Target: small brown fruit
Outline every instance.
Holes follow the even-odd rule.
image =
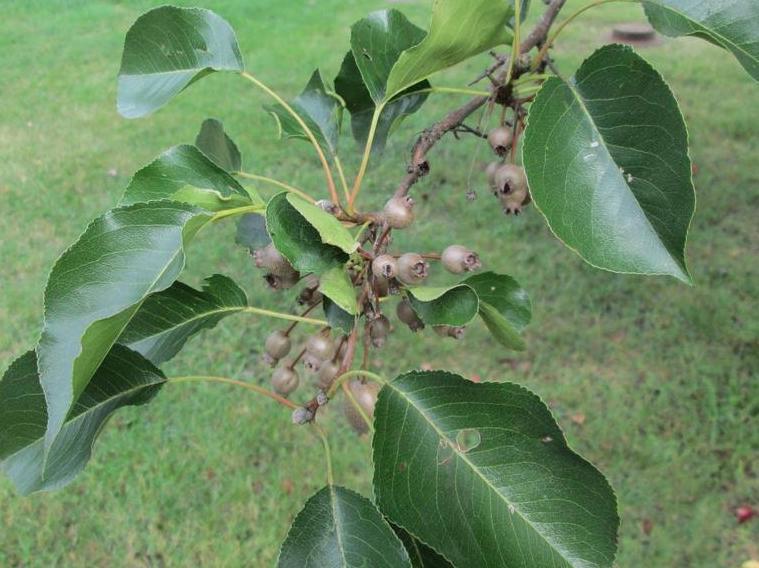
[[[315,334],[308,339],[305,347],[308,354],[312,355],[321,361],[331,359],[334,354],[335,346],[332,340],[328,337],[321,334]]]
[[[367,417],[372,420],[380,387],[377,383],[371,382],[364,383],[359,380],[355,379],[348,382],[348,387],[352,395],[356,402],[361,408]],[[359,434],[363,434],[369,431],[368,426],[363,418],[350,399],[345,395],[343,406],[344,413],[351,427]]]
[[[397,274],[397,262],[395,258],[388,254],[382,254],[375,258],[372,263],[372,271],[374,275],[382,277],[386,279],[394,278]]]
[[[524,207],[531,201],[526,185],[507,194],[501,194],[499,197],[504,213],[508,215],[509,214],[519,215]]]
[[[390,227],[394,229],[402,229],[407,227],[413,222],[414,218],[413,208],[414,200],[408,196],[403,197],[393,197],[384,205],[383,214],[385,220]]]
[[[403,299],[397,304],[396,313],[400,321],[406,324],[414,332],[418,331],[424,328],[424,324],[415,312],[408,299]]]
[[[439,336],[452,338],[456,340],[463,338],[465,331],[465,326],[458,326],[442,325],[440,326],[434,326],[434,330]]]
[[[282,331],[278,330],[270,334],[265,341],[265,351],[270,357],[276,360],[282,359],[284,357],[290,352],[291,346],[291,339]]]
[[[398,277],[404,284],[411,285],[418,284],[428,276],[428,264],[421,255],[414,253],[405,253],[398,260]]]
[[[499,156],[503,157],[511,146],[513,139],[513,130],[505,126],[501,126],[493,129],[489,132],[487,138],[490,145],[494,152]]]
[[[287,396],[293,392],[298,388],[300,381],[299,377],[296,371],[288,366],[277,367],[273,374],[271,381],[273,390],[283,396]]]
[[[495,189],[495,176],[497,171],[502,164],[499,162],[495,161],[489,163],[485,171],[489,186],[493,189]]]
[[[494,190],[497,196],[509,194],[513,192],[519,193],[527,190],[527,182],[523,168],[512,164],[504,164],[497,169],[495,176],[495,185]]]
[[[371,321],[368,325],[368,330],[372,345],[376,348],[380,348],[384,346],[385,342],[390,331],[390,323],[387,317],[380,315],[379,317]]]
[[[482,267],[478,254],[460,245],[451,245],[442,252],[441,260],[444,267],[449,271],[453,273],[460,273],[477,270]]]
[[[326,389],[329,387],[339,371],[339,366],[336,362],[328,361],[322,364],[317,379],[317,386],[322,389]]]

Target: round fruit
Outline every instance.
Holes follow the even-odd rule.
[[[414,253],[405,253],[398,260],[398,277],[404,284],[411,285],[418,284],[428,276],[428,264],[421,255]]]
[[[495,189],[495,176],[498,169],[502,164],[499,162],[494,161],[489,163],[485,170],[488,183],[491,188]]]
[[[320,361],[331,359],[334,354],[335,346],[332,340],[327,336],[320,334],[315,334],[308,338],[305,348],[308,354],[312,355]]]
[[[387,279],[394,278],[397,274],[397,261],[393,256],[386,254],[382,254],[375,258],[372,263],[372,271],[374,275],[381,276]]]
[[[356,402],[370,420],[373,418],[374,410],[380,388],[378,384],[373,382],[364,383],[359,380],[355,379],[348,382],[348,387],[352,395]],[[346,396],[344,399],[343,407],[344,413],[350,425],[357,433],[362,434],[368,432],[368,426],[363,418],[350,399]]]
[[[403,299],[397,304],[396,313],[400,321],[404,323],[414,332],[418,331],[424,328],[424,324],[415,312],[408,299]]]
[[[481,268],[481,263],[478,254],[460,245],[451,245],[442,252],[441,260],[444,267],[449,271],[453,273],[461,273],[469,271],[473,271]]]
[[[458,340],[464,337],[465,330],[465,326],[458,326],[442,325],[440,326],[434,326],[435,332],[442,337],[449,337]]]
[[[272,243],[261,249],[257,249],[252,253],[256,267],[265,269],[269,272],[281,276],[289,276],[296,272],[287,260],[277,250]]]
[[[337,363],[330,361],[322,362],[317,379],[317,386],[322,389],[326,389],[329,387],[339,371],[339,366]]]
[[[314,411],[304,407],[298,407],[293,411],[292,416],[292,422],[297,425],[302,425],[308,423],[312,421],[314,417]]]
[[[414,202],[411,197],[406,196],[404,197],[392,197],[385,205],[383,211],[384,219],[391,228],[396,229],[402,229],[408,227],[414,220],[413,208]]]
[[[523,168],[512,164],[504,164],[497,169],[495,176],[495,185],[494,190],[497,195],[506,195],[513,192],[527,191],[527,182]]]
[[[501,126],[491,130],[488,134],[487,138],[490,145],[494,152],[499,156],[504,156],[512,144],[513,138],[513,133],[511,129],[505,126]]]
[[[306,353],[303,357],[303,363],[304,367],[308,372],[315,373],[319,371],[323,362],[324,361],[310,353]]]
[[[288,366],[283,366],[276,369],[273,374],[271,380],[272,386],[274,391],[283,396],[287,396],[297,389],[300,381],[297,372]]]
[[[270,334],[265,341],[265,351],[270,357],[277,360],[283,358],[290,352],[291,346],[291,339],[282,331],[278,330]]]
[[[372,345],[376,348],[380,348],[384,346],[385,342],[390,331],[390,323],[387,317],[386,318],[383,314],[368,324],[368,330]]]

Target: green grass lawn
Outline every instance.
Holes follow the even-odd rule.
[[[605,472],[617,491],[622,519],[619,567],[730,567],[759,556],[759,520],[738,526],[732,512],[736,504],[759,502],[758,356],[757,265],[759,180],[758,91],[731,56],[700,40],[668,41],[642,52],[669,80],[689,125],[698,202],[687,254],[697,286],[688,288],[671,279],[616,275],[591,269],[555,239],[535,209],[516,219],[504,217],[485,189],[480,168],[490,158],[482,142],[447,139],[431,154],[432,173],[414,190],[419,202],[416,229],[396,237],[398,249],[437,250],[455,240],[478,249],[487,267],[514,275],[531,292],[535,318],[527,332],[528,352],[504,352],[480,326],[473,326],[462,343],[441,342],[431,333],[414,342],[406,329],[398,329],[374,364],[386,375],[427,364],[485,378],[514,380],[531,388],[548,401],[573,446]],[[126,121],[115,113],[116,76],[124,33],[140,12],[159,2],[102,0],[5,0],[0,22],[0,252],[3,268],[0,278],[0,361],[3,368],[36,342],[40,326],[42,290],[53,261],[96,214],[114,204],[133,172],[171,145],[192,141],[203,118],[219,117],[244,151],[245,169],[291,181],[316,193],[324,192],[321,171],[305,143],[277,141],[275,124],[260,106],[267,101],[241,78],[219,74],[198,83],[148,120]],[[65,491],[19,498],[5,478],[0,480],[0,566],[271,566],[292,518],[325,478],[320,444],[276,405],[216,384],[167,387],[149,407],[119,412],[103,434],[87,471]],[[317,0],[287,2],[208,0],[205,4],[229,20],[235,28],[249,69],[282,93],[294,97],[316,65],[332,78],[347,47],[350,22],[389,3],[378,0]],[[269,373],[260,362],[261,340],[274,323],[242,314],[195,340],[165,368],[167,374],[212,373],[266,383]],[[194,285],[213,272],[229,274],[244,286],[255,304],[289,310],[293,299],[266,291],[246,252],[233,244],[234,226],[219,225],[191,250],[186,281]],[[459,102],[460,96],[437,95],[397,133],[382,162],[372,166],[365,188],[367,207],[378,204],[400,179],[414,134]],[[607,37],[611,24],[643,17],[637,5],[611,4],[587,13],[563,33],[555,57],[566,76]],[[370,446],[345,428],[337,403],[324,416],[332,435],[337,481],[370,495]],[[488,63],[485,55],[437,78],[436,84],[461,86]],[[429,1],[396,3],[415,21],[424,26]],[[349,170],[355,171],[359,152],[346,136],[342,148]],[[471,185],[481,196],[469,204],[464,196]]]

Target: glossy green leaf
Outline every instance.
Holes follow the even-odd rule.
[[[239,172],[242,168],[242,156],[237,146],[224,130],[222,122],[212,118],[208,118],[202,123],[201,128],[196,137],[195,146],[206,156],[218,166],[228,172]]]
[[[373,443],[374,486],[378,507],[388,518],[434,548],[459,568],[501,568],[505,566],[554,567],[611,567],[614,559],[619,520],[613,491],[601,473],[567,446],[565,438],[545,404],[527,389],[511,383],[473,383],[449,372],[413,372],[400,376],[381,390],[375,410],[375,431]]]
[[[325,84],[318,68],[313,73],[308,83],[301,94],[292,101],[290,105],[311,130],[320,145],[327,155],[336,155],[338,151],[338,140],[342,121],[343,103],[339,96],[330,91]],[[280,104],[266,106],[278,122],[281,132],[288,137],[309,140],[307,134],[290,113]]]
[[[228,173],[212,161],[196,147],[191,145],[180,145],[171,148],[135,174],[126,189],[120,203],[123,205],[167,199],[178,201],[201,207],[209,211],[216,211],[252,205],[264,205],[262,200],[253,190],[247,190]]]
[[[351,333],[355,324],[355,317],[341,308],[327,297],[325,297],[322,302],[325,315],[330,327],[346,335]]]
[[[145,404],[153,398],[166,380],[162,372],[138,354],[118,344],[110,351],[73,407],[60,433],[46,454],[44,445],[47,417],[45,398],[39,380],[35,351],[30,351],[13,363],[0,381],[0,440],[0,466],[13,482],[20,493],[27,494],[37,491],[57,489],[71,482],[81,471],[90,459],[94,443],[108,418],[121,407]]]
[[[513,3],[506,1],[482,0],[435,0],[433,4],[431,24],[427,35],[421,42],[402,53],[394,64],[388,77],[384,98],[389,99],[430,76],[498,45],[509,44],[513,37],[506,27],[514,13]]]
[[[410,302],[415,312],[424,323],[430,325],[442,325],[461,326],[466,325],[472,321],[478,312],[479,303],[477,295],[472,288],[464,284],[458,284],[451,287],[427,287],[421,286],[408,288]]]
[[[76,243],[63,253],[52,269],[45,292],[44,325],[37,351],[40,380],[45,394],[49,414],[46,446],[50,447],[63,426],[66,416],[126,326],[149,295],[168,288],[180,274],[184,265],[186,244],[213,218],[205,211],[179,202],[158,201],[112,209],[93,221]]]
[[[286,200],[301,214],[312,227],[317,230],[323,243],[336,246],[346,253],[352,253],[357,250],[358,244],[350,233],[334,215],[328,213],[319,207],[312,204],[300,197],[292,193],[286,193]]]
[[[292,265],[295,269],[305,273],[313,272],[320,274],[335,266],[344,264],[349,256],[339,248],[323,242],[318,230],[311,225],[307,220],[292,204],[289,198],[292,195],[284,192],[273,196],[266,207],[266,220],[267,230],[276,248]]]
[[[479,314],[492,334],[501,344],[512,349],[521,350],[525,348],[525,344],[519,333],[531,321],[532,309],[528,294],[512,277],[491,272],[485,272],[468,277],[464,282],[476,292],[479,298]]]
[[[319,291],[325,296],[329,298],[341,309],[351,315],[355,316],[358,312],[355,289],[350,279],[344,266],[335,266],[321,275],[319,279]]]
[[[393,529],[404,545],[409,556],[413,568],[454,568],[452,564],[442,556],[403,529],[395,525],[391,525]]]
[[[584,62],[570,83],[554,77],[545,82],[530,109],[523,149],[523,160],[532,197],[553,231],[565,244],[594,266],[616,272],[671,275],[685,282],[690,282],[685,259],[686,236],[695,205],[685,124],[673,95],[658,73],[629,47],[611,44],[598,50]]]
[[[162,6],[149,11],[139,17],[127,32],[118,79],[117,107],[120,114],[127,118],[135,118],[144,116],[159,108],[196,80],[214,71],[242,71],[244,67],[234,31],[226,21],[214,13],[205,9]]]
[[[335,79],[335,88],[345,102],[347,108],[351,115],[351,128],[353,136],[362,148],[366,143],[376,105],[366,87],[356,64],[353,52],[349,51],[345,57],[338,75]],[[430,88],[429,82],[424,81],[409,89],[388,103],[384,104],[378,121],[372,146],[372,152],[379,153],[385,148],[389,136],[400,124],[404,118],[420,109],[429,94],[417,91]]]
[[[701,37],[730,51],[754,80],[759,81],[759,4],[754,0],[644,0],[644,6],[647,17],[656,30],[667,36],[694,36]]]
[[[141,354],[153,363],[159,365],[175,356],[179,352],[190,337],[205,329],[211,329],[226,316],[242,311],[248,304],[246,294],[232,279],[219,274],[207,278],[201,291],[180,282],[176,282],[166,290],[150,295],[135,314],[118,340],[122,344]]]
[[[256,249],[263,248],[272,241],[266,229],[266,221],[264,215],[255,213],[242,215],[238,220],[235,241],[239,245],[247,247],[251,252]]]
[[[407,553],[399,539],[371,501],[352,491],[338,486],[330,485],[322,489],[309,499],[301,512],[297,515],[281,548],[278,564],[279,568],[398,568],[411,566]]]

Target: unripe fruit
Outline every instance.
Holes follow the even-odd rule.
[[[523,168],[512,164],[504,164],[497,169],[495,176],[495,185],[494,189],[497,195],[506,195],[516,191],[518,193],[527,190],[527,181]]]
[[[300,381],[299,376],[295,370],[287,366],[283,366],[276,369],[273,374],[271,379],[271,383],[274,391],[283,396],[287,396],[298,388]]]
[[[402,229],[408,227],[414,220],[413,208],[414,202],[411,197],[406,196],[404,197],[393,197],[384,205],[383,214],[385,220],[390,227],[394,229]]]
[[[353,397],[370,420],[373,418],[374,410],[380,388],[378,384],[373,382],[364,383],[359,380],[354,379],[348,383],[348,387]],[[347,396],[344,399],[343,407],[344,413],[351,427],[359,434],[363,434],[368,432],[368,426],[361,415]]]
[[[473,271],[481,268],[481,263],[478,254],[460,245],[451,245],[442,252],[441,260],[444,267],[449,271],[453,273],[461,273],[469,271]]]
[[[404,284],[411,285],[418,284],[428,276],[428,263],[419,254],[413,253],[405,253],[398,260],[398,277]]]
[[[323,362],[323,360],[310,353],[306,353],[303,357],[303,363],[304,367],[308,372],[315,373],[319,371]]]
[[[376,348],[380,348],[384,346],[387,336],[390,331],[390,323],[387,317],[386,318],[383,314],[368,324],[368,330],[372,345]]]
[[[265,269],[271,273],[280,276],[290,276],[297,273],[287,260],[279,253],[272,243],[262,249],[258,249],[253,252],[253,256],[256,267]]]
[[[501,126],[491,130],[488,134],[487,138],[490,145],[494,152],[499,156],[504,156],[512,144],[513,138],[513,133],[511,129],[505,126]]]
[[[530,203],[531,199],[526,186],[516,190],[515,190],[507,194],[503,194],[499,197],[504,213],[507,214],[514,213],[514,215],[518,215],[521,211],[523,207]]]
[[[327,361],[322,363],[317,380],[317,386],[322,389],[326,389],[329,387],[339,371],[339,365],[336,363],[331,361]]]
[[[434,326],[435,332],[442,337],[449,337],[458,340],[464,337],[465,330],[465,326],[456,326],[442,325],[440,326]]]
[[[292,416],[292,422],[297,425],[302,425],[311,422],[314,417],[314,411],[304,407],[298,407],[293,411]]]
[[[329,337],[319,334],[315,334],[308,338],[305,348],[308,354],[312,355],[320,361],[331,359],[334,354],[335,346],[333,342]]]
[[[275,331],[268,336],[265,342],[265,352],[273,359],[281,359],[289,353],[291,348],[291,339],[282,331]]]
[[[397,261],[393,256],[386,254],[382,254],[375,258],[372,263],[372,271],[374,275],[381,276],[387,279],[394,278],[397,274]]]
[[[280,275],[272,273],[268,273],[264,275],[264,279],[269,287],[273,290],[282,290],[291,288],[297,284],[299,276],[297,272],[295,272],[288,275]]]
[[[404,299],[399,302],[396,309],[396,313],[400,321],[406,324],[414,332],[418,331],[424,328],[424,324],[415,312],[408,299]]]
[[[499,162],[494,161],[489,163],[485,171],[489,186],[493,189],[495,189],[495,176],[497,171],[502,164]]]

